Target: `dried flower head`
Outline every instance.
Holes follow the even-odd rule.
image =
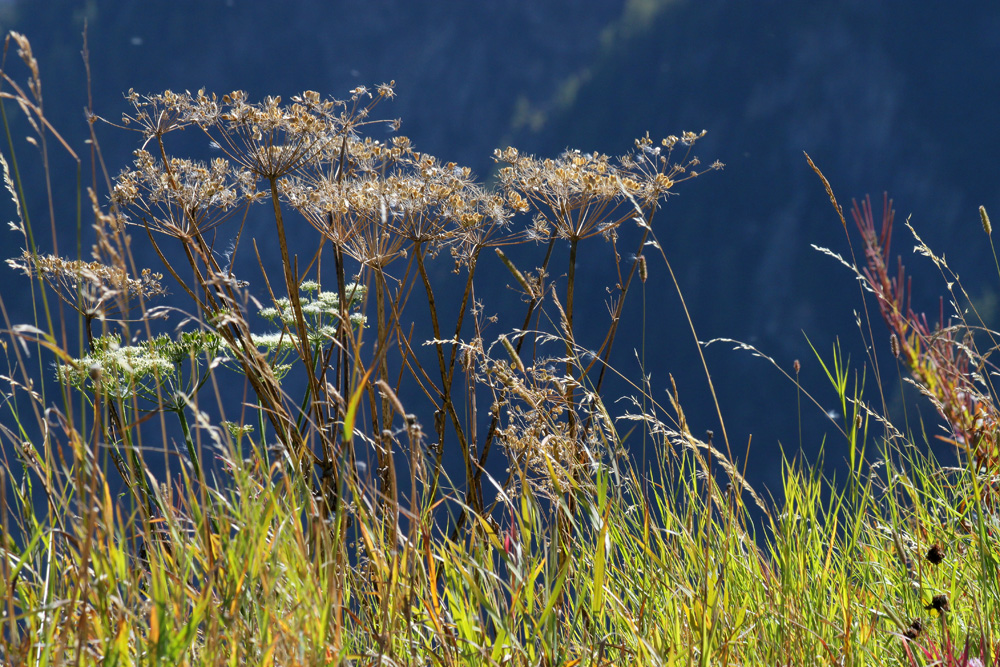
[[[145,268],[137,279],[130,277],[125,270],[109,266],[99,262],[87,262],[80,260],[70,260],[53,255],[33,255],[25,249],[19,259],[7,259],[8,265],[30,277],[41,277],[57,294],[61,299],[85,317],[102,320],[115,314],[124,314],[139,300],[161,295],[165,293],[161,283],[163,276]]]
[[[512,207],[518,210],[533,209],[535,213],[529,236],[539,240],[550,238],[581,239],[600,234],[610,237],[618,225],[632,217],[635,212],[631,202],[636,202],[644,208],[652,209],[681,181],[697,176],[698,159],[685,156],[679,163],[671,160],[675,145],[692,146],[703,133],[685,133],[682,140],[670,136],[655,147],[648,135],[637,140],[634,151],[615,159],[603,154],[568,150],[556,159],[542,159],[520,154],[514,147],[495,151],[494,160],[505,165],[499,171],[499,180]],[[717,169],[723,166],[716,162],[709,168]]]
[[[572,485],[581,484],[590,476],[586,473],[601,456],[606,442],[610,442],[611,424],[606,422],[607,414],[596,407],[600,399],[590,392],[585,392],[582,400],[571,408],[566,399],[567,387],[572,386],[578,391],[582,388],[577,380],[557,372],[554,365],[538,359],[533,366],[524,366],[509,340],[502,336],[498,341],[510,361],[485,359],[485,379],[493,388],[497,399],[494,409],[502,424],[498,431],[500,441],[520,467],[527,472],[540,491],[548,494],[559,493]],[[581,420],[578,411],[589,408],[595,418],[596,430],[587,437],[574,437],[570,424],[569,411],[573,411],[572,419]]]
[[[195,238],[225,221],[242,206],[247,206],[267,195],[256,190],[256,180],[248,170],[233,169],[228,159],[217,158],[208,163],[187,159],[171,158],[165,163],[157,160],[147,151],[138,149],[135,153],[134,169],[124,171],[117,177],[113,192],[113,201],[124,212],[137,218],[149,228],[179,239]]]
[[[6,41],[12,40],[18,45],[17,53],[32,74],[29,80],[29,89],[32,95],[37,102],[41,102],[41,81],[37,59],[33,55],[32,47],[26,36],[15,31],[10,31]]]
[[[450,243],[458,246],[472,239],[482,243],[487,231],[505,223],[508,217],[502,198],[486,191],[472,180],[471,169],[451,163],[442,164],[432,156],[415,152],[406,137],[397,137],[387,144],[367,138],[363,140],[346,137],[300,175],[280,181],[282,194],[313,226],[360,263],[373,267],[384,267],[395,258],[405,254],[407,245],[418,245],[433,254],[443,245]]]
[[[154,139],[161,140],[163,136],[172,131],[182,129],[191,123],[184,119],[182,111],[184,97],[168,90],[161,94],[151,95],[140,95],[131,88],[124,97],[133,108],[132,113],[123,113],[121,121],[123,127],[140,132],[146,138],[141,148],[145,149],[148,143]]]
[[[335,149],[345,137],[352,137],[358,127],[367,123],[370,111],[379,101],[393,96],[392,83],[380,85],[374,97],[364,88],[354,89],[350,103],[324,97],[312,90],[292,97],[291,104],[283,104],[279,96],[268,96],[262,103],[249,103],[245,91],[234,91],[219,98],[202,90],[196,95],[185,94],[174,96],[171,108],[183,122],[196,125],[208,134],[228,159],[260,178],[274,181],[318,160],[324,153]]]

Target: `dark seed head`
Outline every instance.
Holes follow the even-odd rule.
[[[940,563],[944,560],[945,552],[943,546],[936,542],[928,551],[925,557],[927,561],[936,565]]]
[[[911,640],[917,639],[923,630],[923,621],[919,618],[915,618],[904,632],[904,636]]]
[[[925,609],[930,610],[935,610],[942,614],[950,610],[949,602],[946,594],[940,594],[933,597],[931,602],[929,605],[925,605]]]

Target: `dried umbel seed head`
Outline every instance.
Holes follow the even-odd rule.
[[[925,556],[926,560],[935,565],[939,564],[944,560],[945,554],[943,546],[936,542],[928,551]]]
[[[990,236],[992,229],[990,220],[984,206],[979,206],[979,212],[984,230]]]
[[[918,638],[923,629],[923,621],[919,618],[915,618],[903,633],[907,639],[914,640]]]
[[[121,312],[120,308],[132,301],[152,298],[166,293],[160,282],[164,276],[144,268],[138,278],[132,277],[122,268],[95,261],[71,260],[53,254],[43,255],[24,250],[20,258],[7,259],[8,266],[30,277],[40,277],[56,292],[62,300],[83,315],[103,318],[106,311]]]
[[[946,594],[940,594],[933,597],[930,604],[924,606],[926,610],[935,610],[942,614],[950,610],[948,599]]]

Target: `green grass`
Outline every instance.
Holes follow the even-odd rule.
[[[625,299],[639,299],[650,274],[674,271],[657,241],[655,217],[667,194],[702,171],[691,150],[699,135],[640,140],[621,157],[571,152],[549,160],[498,150],[496,184],[488,189],[463,168],[417,152],[405,138],[373,141],[374,106],[394,93],[385,85],[338,102],[314,94],[253,104],[242,93],[129,96],[133,110],[117,125],[94,117],[90,156],[96,168],[76,226],[93,255],[63,258],[56,247],[54,212],[48,241],[32,224],[12,140],[3,162],[25,252],[10,262],[30,288],[36,316],[31,324],[6,321],[0,567],[0,661],[4,664],[549,665],[991,665],[1000,662],[997,487],[997,414],[989,358],[994,333],[964,315],[969,300],[942,260],[923,247],[944,275],[957,315],[935,326],[909,309],[903,272],[888,273],[891,203],[877,234],[869,202],[854,209],[860,237],[847,233],[862,302],[880,311],[890,335],[865,318],[860,327],[872,356],[852,369],[838,349],[817,356],[845,417],[839,441],[825,443],[850,461],[844,479],[828,480],[815,465],[783,462],[781,504],[763,500],[732,463],[728,433],[697,438],[686,421],[679,392],[638,381],[627,403],[607,394]],[[7,38],[28,71],[24,87],[5,65],[0,96],[27,117],[48,174],[51,151],[81,162],[45,119],[39,71],[24,36]],[[889,354],[939,414],[917,432],[886,417]],[[136,162],[106,181],[96,133],[138,129]],[[222,151],[209,163],[171,154],[172,132],[204,132]],[[580,293],[577,271],[583,264],[608,266],[608,291]],[[947,467],[932,457],[924,431],[955,444],[962,465]],[[608,299],[610,318],[582,321],[585,299]],[[489,303],[504,281],[520,299],[513,309]],[[271,229],[252,239],[245,221],[263,216]],[[139,246],[161,266],[136,267]],[[265,288],[267,303],[252,298],[247,280]],[[164,289],[174,293],[171,310],[156,307]],[[309,257],[289,239],[312,238]],[[655,468],[626,453],[643,450]],[[47,209],[65,193],[51,189]]]

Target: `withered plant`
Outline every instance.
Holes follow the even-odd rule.
[[[67,403],[59,410],[41,394],[30,394],[45,446],[34,447],[27,429],[4,430],[35,474],[45,479],[51,515],[77,506],[89,518],[66,535],[73,545],[108,539],[121,525],[136,547],[120,554],[146,578],[125,597],[132,601],[157,588],[159,572],[179,582],[239,578],[234,599],[263,593],[241,579],[221,544],[253,530],[239,516],[243,494],[276,500],[280,488],[286,494],[301,548],[330,588],[333,635],[323,651],[346,652],[345,622],[360,618],[380,654],[397,658],[403,634],[417,596],[436,595],[438,549],[498,543],[498,520],[518,496],[576,510],[579,499],[595,493],[606,460],[621,453],[619,437],[599,394],[627,296],[640,270],[656,213],[677,184],[700,174],[692,149],[701,132],[654,142],[646,135],[621,157],[569,151],[554,159],[539,159],[508,148],[496,152],[498,188],[482,185],[469,168],[418,151],[404,135],[375,140],[369,130],[399,123],[374,119],[375,106],[394,96],[392,84],[352,90],[345,101],[306,91],[286,102],[275,96],[253,103],[244,92],[126,94],[130,110],[114,123],[90,112],[92,158],[101,161],[99,132],[124,130],[138,133],[132,164],[89,192],[94,242],[89,260],[39,253],[28,221],[19,225],[26,249],[10,265],[59,296],[80,315],[80,349],[37,328],[10,328],[18,343],[55,356],[57,371],[35,379],[22,362],[13,390],[57,381]],[[580,246],[593,239],[609,244],[611,316],[605,323],[575,320]],[[42,107],[37,66],[24,36],[10,35],[30,73],[27,93],[3,70],[2,78],[42,144],[51,133]],[[175,155],[171,141],[179,130],[203,132],[215,156]],[[502,280],[523,294],[523,313],[491,312],[487,304]],[[437,628],[434,640],[458,656],[454,625],[433,603],[424,620]],[[562,569],[576,530],[571,518],[556,522]],[[64,486],[33,462],[53,460],[53,450],[66,460]],[[624,260],[617,244],[624,224],[634,228],[634,253]],[[71,614],[84,618],[93,604],[86,590],[75,590]],[[557,246],[568,245],[566,278],[550,275]],[[208,586],[197,604],[222,605],[230,595]],[[248,239],[249,220],[257,227],[263,214],[271,231]],[[531,269],[519,267],[540,243],[544,255]],[[108,479],[99,461],[112,456],[119,479]],[[103,615],[134,613],[124,597]],[[504,481],[488,474],[501,458],[510,472]],[[206,548],[190,561],[183,546],[193,539]],[[120,504],[107,494],[120,483],[131,501]],[[158,257],[157,272],[136,266],[138,257]],[[70,651],[68,630],[58,630],[59,652]],[[587,354],[580,339],[601,341],[596,354]],[[87,553],[77,566],[94,568],[97,556]],[[8,178],[8,188],[20,208],[19,185]],[[148,303],[169,290],[172,300]]]

